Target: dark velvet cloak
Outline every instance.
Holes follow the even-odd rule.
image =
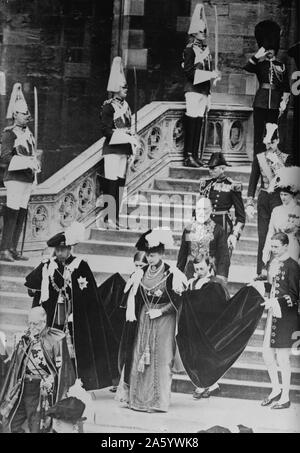
[[[101,299],[99,299],[97,286],[92,272],[87,262],[82,260],[78,267],[72,273],[73,328],[77,375],[82,380],[85,390],[92,390],[106,387],[112,385],[112,380],[118,377],[117,358],[118,344],[115,339],[113,329],[107,315]],[[49,283],[49,299],[41,304],[47,313],[47,322],[51,327],[53,320],[58,294]],[[29,288],[39,290],[41,287],[43,262],[38,267],[27,276],[25,285]],[[39,306],[40,292],[36,292],[34,297],[33,306]],[[58,273],[55,271],[54,275],[56,283],[60,286]],[[73,257],[67,262],[72,262]],[[80,280],[83,284],[79,284]]]
[[[254,332],[261,317],[264,309],[261,305],[263,298],[255,288],[247,286],[244,287],[226,303],[225,292],[218,283],[208,283],[198,290],[183,292],[181,312],[178,325],[178,333],[176,338],[181,358],[186,371],[195,386],[205,388],[210,386],[219,380],[234,363],[242,353]]]
[[[98,296],[105,310],[112,327],[114,339],[119,347],[126,316],[126,308],[122,306],[124,295],[125,281],[119,273],[115,273],[105,281],[98,287]]]

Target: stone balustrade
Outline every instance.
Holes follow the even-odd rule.
[[[96,201],[97,195],[102,191],[96,174],[103,174],[103,159],[102,154],[103,138],[95,143],[45,181],[34,188],[30,201],[28,219],[25,240],[25,250],[40,250],[44,248],[47,239],[52,235],[62,230],[76,220],[82,222],[88,227],[93,222],[97,212]],[[184,103],[170,102],[152,102],[141,109],[138,113],[137,131],[141,142],[141,146],[132,168],[128,173],[127,178],[128,195],[132,194],[141,188],[150,188],[155,176],[162,175],[169,165],[181,165],[182,161],[183,141],[182,116],[185,109]],[[208,129],[213,127],[215,132],[218,128],[225,153],[230,145],[232,127],[237,121],[241,126],[242,132],[234,136],[235,140],[240,139],[239,152],[246,153],[247,135],[247,124],[252,109],[241,105],[229,106],[213,104],[209,117]],[[0,189],[0,203],[5,204],[5,189]],[[218,142],[208,143],[209,148],[214,149],[218,146]]]

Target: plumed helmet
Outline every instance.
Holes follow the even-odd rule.
[[[204,6],[202,3],[198,3],[195,7],[191,20],[190,25],[188,32],[189,36],[200,31],[205,30],[207,35],[208,35],[208,28],[207,23]]]
[[[107,87],[107,91],[116,93],[120,91],[121,87],[126,85],[126,81],[123,64],[121,57],[117,56],[113,60],[111,67],[110,74]]]
[[[280,36],[281,30],[279,25],[275,22],[271,20],[265,20],[258,23],[255,28],[255,37],[259,48],[263,47],[267,50],[273,49],[277,53],[280,47]]]

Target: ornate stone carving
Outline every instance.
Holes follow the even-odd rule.
[[[47,208],[42,205],[38,205],[33,211],[31,224],[32,234],[33,238],[37,239],[47,233],[48,227],[48,217],[49,217]]]
[[[229,138],[228,143],[232,151],[237,152],[241,151],[244,147],[245,145],[244,134],[244,130],[243,123],[240,121],[234,121],[231,126],[229,134]]]
[[[144,162],[146,158],[146,147],[144,139],[141,139],[140,137],[140,146],[138,149],[137,154],[133,163],[131,167],[131,171],[134,172],[136,172]]]
[[[93,199],[94,199],[95,187],[94,182],[91,178],[87,178],[82,181],[82,182],[79,187],[78,194],[78,208],[81,212],[85,212],[92,207]]]
[[[174,144],[177,149],[182,149],[183,147],[184,138],[183,123],[182,119],[180,117],[175,123],[173,131],[173,140]]]
[[[159,149],[159,145],[160,147],[162,133],[160,128],[156,126],[151,129],[151,130],[148,136],[148,151],[147,153],[149,158],[152,159],[156,156],[155,155]]]
[[[60,220],[61,225],[64,227],[69,226],[75,219],[76,221],[77,207],[77,203],[75,197],[72,193],[68,193],[63,196],[62,201],[59,208]]]

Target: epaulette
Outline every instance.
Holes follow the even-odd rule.
[[[41,262],[43,264],[51,262],[50,261],[50,259],[46,257],[44,258],[43,258]]]
[[[242,192],[243,188],[243,186],[241,182],[232,180],[231,178],[227,178],[229,182],[230,182],[232,187],[231,190],[237,192]]]
[[[111,98],[106,100],[105,100],[102,105],[103,108],[104,106],[112,103],[113,102],[113,98]]]
[[[210,181],[210,179],[208,178],[201,178],[199,182],[200,186],[203,187],[201,186],[206,186]]]
[[[191,42],[187,44],[186,48],[191,48],[193,46],[193,42]]]

